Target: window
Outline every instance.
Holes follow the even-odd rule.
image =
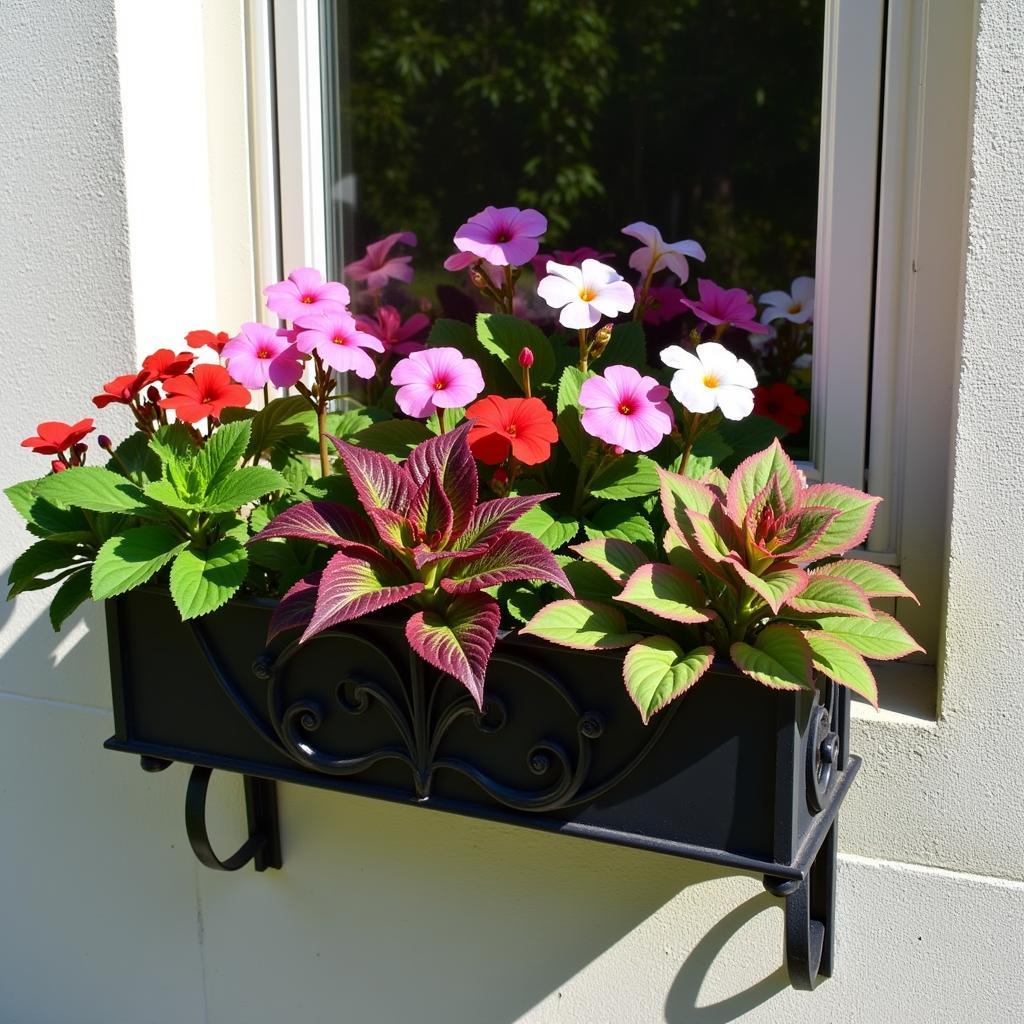
[[[934,657],[937,651],[953,367],[965,185],[967,101],[962,95],[972,35],[970,5],[927,4],[919,0],[679,0],[675,2],[500,4],[399,2],[375,8],[348,0],[265,0],[249,6],[253,168],[260,280],[305,263],[335,273],[375,238],[400,229],[416,230],[418,285],[426,294],[453,277],[439,269],[456,226],[487,202],[537,206],[550,217],[549,249],[593,245],[626,252],[618,228],[640,218],[661,226],[667,238],[696,238],[709,253],[690,273],[755,292],[784,288],[799,274],[816,277],[810,416],[804,431],[788,441],[809,475],[869,489],[887,498],[865,555],[898,568],[923,598],[922,608],[895,608]]]

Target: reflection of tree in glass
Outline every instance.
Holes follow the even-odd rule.
[[[532,0],[507,2],[390,0],[385,4],[349,3],[349,36],[337,58],[348,63],[352,94],[341,105],[352,135],[358,198],[353,254],[379,236],[401,228],[415,230],[421,238],[417,266],[437,265],[451,250],[451,233],[470,214],[490,203],[536,207],[550,218],[546,247],[586,244],[624,252],[618,228],[639,219],[659,225],[667,238],[696,237],[708,250],[707,272],[721,283],[757,290],[774,288],[798,273],[813,273],[824,0]]]

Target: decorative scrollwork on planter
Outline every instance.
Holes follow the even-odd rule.
[[[812,711],[808,729],[806,756],[807,800],[811,813],[818,813],[826,807],[827,797],[839,773],[840,737],[836,730],[837,684],[826,678],[822,683],[818,699]]]

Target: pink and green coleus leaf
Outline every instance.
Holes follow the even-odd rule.
[[[799,472],[776,438],[768,448],[748,457],[735,469],[730,478],[727,500],[728,513],[735,522],[742,523],[748,508],[761,491],[768,485],[773,475],[777,478],[781,495],[788,511],[800,507],[804,485]]]
[[[809,570],[813,577],[830,577],[848,580],[861,588],[868,598],[908,598],[918,603],[917,598],[896,573],[884,566],[871,562],[853,559],[845,559],[839,561],[813,567]]]
[[[278,602],[274,609],[268,631],[267,641],[268,643],[281,633],[291,629],[306,628],[313,616],[321,575],[319,571],[307,576],[295,583]]]
[[[735,665],[745,674],[766,686],[779,689],[796,690],[809,688],[812,683],[812,660],[811,649],[800,630],[786,623],[772,623],[758,633],[753,644],[738,642],[731,644],[730,655]]]
[[[660,480],[660,501],[666,520],[671,528],[682,535],[683,517],[686,511],[690,510],[706,516],[719,496],[712,487],[682,475],[659,468],[658,473]]]
[[[476,507],[479,488],[476,464],[469,447],[467,437],[472,424],[468,420],[447,433],[428,439],[413,449],[404,465],[416,485],[422,484],[432,472],[436,473],[439,484],[450,502],[453,518],[451,531],[453,537],[459,537],[466,531]]]
[[[843,553],[860,545],[867,537],[872,525],[877,507],[882,499],[851,488],[836,484],[819,484],[808,487],[804,494],[804,505],[832,509],[839,513],[818,538],[800,554],[801,561],[811,561]]]
[[[597,538],[570,547],[570,550],[576,553],[585,560],[597,566],[616,582],[624,584],[639,567],[649,562],[648,556],[636,545],[631,542],[617,538]]]
[[[627,691],[639,710],[644,724],[648,724],[653,715],[693,686],[710,667],[714,658],[714,647],[702,646],[686,653],[672,640],[661,635],[644,639],[630,648],[624,659],[623,676]]]
[[[431,470],[423,481],[418,485],[407,513],[406,517],[417,539],[433,549],[445,548],[451,537],[453,528],[453,507],[440,482],[437,471]]]
[[[302,637],[303,641],[329,627],[348,620],[355,619],[413,596],[424,590],[424,583],[411,581],[401,568],[382,556],[358,558],[340,552],[334,555],[322,572],[313,615]]]
[[[861,655],[847,644],[831,635],[817,630],[805,630],[803,634],[811,649],[814,668],[834,681],[853,690],[871,703],[874,707],[878,708],[878,691],[876,681],[871,670]]]
[[[630,604],[661,618],[684,624],[695,624],[709,621],[711,617],[706,609],[706,597],[698,581],[687,573],[670,565],[656,563],[641,566],[630,576],[617,600]]]
[[[806,586],[798,593],[785,599],[788,606],[794,610],[803,614],[834,614],[855,616],[865,618],[874,618],[875,613],[866,594],[858,585],[849,580],[836,577],[815,577],[808,575]]]
[[[450,594],[467,593],[484,589],[498,584],[520,580],[530,580],[550,582],[562,587],[569,593],[573,593],[571,584],[551,552],[539,541],[526,534],[510,530],[500,535],[482,556],[453,564],[448,574],[439,582],[442,588]]]
[[[785,516],[779,543],[773,549],[774,554],[785,557],[792,561],[806,561],[805,554],[817,542],[840,513],[836,509],[806,506]]]
[[[732,567],[742,581],[767,603],[773,613],[777,614],[784,603],[792,604],[794,599],[809,585],[809,577],[806,571],[798,567],[792,566],[776,567],[762,573],[755,573],[740,563],[733,563]]]
[[[487,544],[513,525],[516,521],[544,500],[559,496],[556,492],[534,495],[506,497],[483,502],[476,506],[466,530],[454,543],[453,547],[458,550]]]
[[[268,525],[251,539],[250,543],[277,538],[301,539],[325,544],[332,547],[345,548],[354,544],[373,547],[375,538],[364,517],[344,506],[331,502],[314,500],[300,503],[284,510],[273,518]]]
[[[863,656],[876,660],[893,660],[923,650],[896,619],[884,612],[875,610],[873,619],[859,618],[842,615],[816,615],[811,621],[826,633],[849,646]]]
[[[374,451],[349,444],[332,435],[327,435],[338,451],[347,473],[355,488],[360,502],[369,514],[375,509],[388,509],[405,514],[415,491],[414,481],[405,468],[386,456]]]
[[[561,600],[550,603],[539,610],[521,630],[521,634],[534,636],[556,644],[578,650],[603,650],[627,647],[641,640],[641,635],[627,631],[625,616],[620,611],[602,602],[587,600]]]
[[[491,596],[479,593],[458,595],[443,611],[418,611],[411,616],[406,626],[406,636],[411,646],[422,659],[462,683],[470,693],[478,707],[482,708],[486,670],[496,639],[501,617],[500,606]]]

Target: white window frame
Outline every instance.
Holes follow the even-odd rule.
[[[874,531],[860,555],[895,567],[924,598],[920,611],[902,600],[895,610],[934,656],[938,649],[950,444],[950,404],[934,400],[935,392],[952,400],[961,272],[967,133],[963,121],[939,119],[941,104],[963,105],[964,62],[973,38],[973,3],[962,0],[826,0],[810,458],[802,467],[810,480],[828,480],[870,490],[884,498]],[[326,205],[322,40],[328,24],[319,0],[247,0],[247,19],[257,284],[279,279],[285,268],[312,266],[327,270],[328,223]],[[921,177],[930,151],[946,152],[947,172]],[[918,253],[933,243],[944,246],[940,260],[929,250],[927,281],[920,272]],[[924,373],[932,391],[913,384]],[[942,75],[949,62],[961,73]]]

